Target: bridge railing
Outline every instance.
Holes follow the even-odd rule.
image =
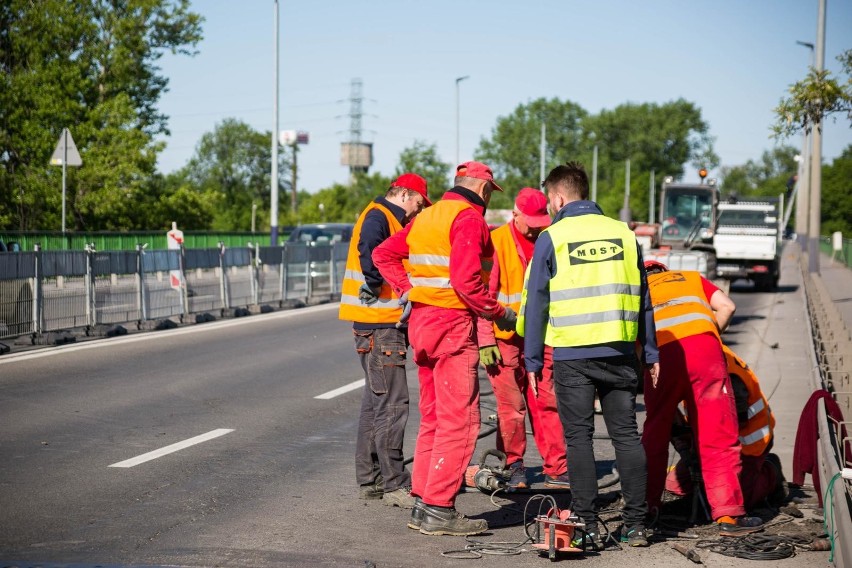
[[[30,335],[36,337],[48,332],[78,328],[91,329],[97,326],[176,318],[182,321],[195,314],[217,312],[221,315],[231,315],[239,308],[257,311],[263,306],[282,307],[293,302],[315,303],[339,297],[349,243],[321,245],[289,244],[267,248],[255,245],[230,248],[223,245],[214,249],[147,250],[140,244],[132,251],[99,251],[88,245],[84,250],[66,251],[0,252],[0,339]]]

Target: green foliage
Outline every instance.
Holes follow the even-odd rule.
[[[724,196],[735,194],[742,197],[757,196],[776,196],[787,191],[787,184],[791,177],[796,174],[798,166],[796,161],[797,149],[791,146],[782,146],[764,152],[759,161],[749,160],[746,164],[732,167],[723,167],[721,171],[721,190]]]
[[[212,207],[213,214],[211,228],[215,230],[251,230],[252,204],[257,206],[256,226],[258,230],[269,228],[271,171],[271,133],[260,133],[237,119],[229,118],[216,125],[213,131],[203,135],[192,158],[181,171],[188,185],[201,194]],[[289,184],[287,173],[290,169],[289,152],[279,152],[279,211],[289,206]]]
[[[140,205],[144,186],[155,170],[156,154],[163,146],[153,140],[156,133],[166,132],[166,117],[156,111],[158,100],[168,83],[155,64],[165,51],[188,53],[201,38],[200,16],[189,11],[189,0],[82,0],[70,3],[64,0],[9,0],[0,4],[0,78],[0,227],[58,229],[61,225],[61,169],[47,165],[63,127],[69,127],[84,162],[81,168],[69,168],[67,188],[71,229],[133,228],[139,226],[147,214]]]
[[[433,202],[440,198],[449,186],[449,180],[448,175],[452,167],[450,164],[441,161],[438,155],[437,147],[434,143],[427,145],[424,141],[416,140],[412,146],[405,149],[401,152],[395,174],[395,177],[407,172],[412,172],[420,175],[426,179],[430,198]]]
[[[496,180],[505,189],[505,194],[495,193],[490,204],[491,209],[512,209],[516,194],[524,187],[538,188],[540,184],[540,154],[541,126],[543,122],[547,125],[546,137],[545,172],[560,163],[576,158],[580,151],[583,134],[582,122],[588,113],[574,102],[540,98],[528,103],[518,105],[511,115],[498,118],[496,126],[492,130],[490,138],[482,138],[474,157],[492,167]]]
[[[836,58],[843,65],[843,71],[847,76],[846,82],[842,83],[826,70],[818,70],[811,68],[805,79],[789,86],[789,97],[781,99],[779,106],[774,109],[777,119],[772,127],[773,135],[777,138],[783,138],[801,131],[809,132],[826,117],[838,113],[846,113],[848,120],[852,120],[852,50],[848,50]]]
[[[299,223],[336,222],[345,222],[354,223],[366,205],[377,196],[386,194],[392,180],[380,173],[371,174],[357,174],[351,185],[336,184],[329,188],[324,189],[312,195],[299,205]]]
[[[830,166],[823,166],[821,193],[821,231],[823,235],[830,234],[835,231],[841,231],[846,239],[852,236],[852,186],[852,144],[846,148],[841,156],[837,157]]]

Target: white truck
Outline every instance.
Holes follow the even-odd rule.
[[[725,202],[718,203],[718,216],[713,243],[715,249],[717,277],[731,281],[742,278],[753,281],[757,291],[771,291],[777,287],[779,276],[781,241],[779,206],[779,200],[771,198],[758,198],[749,200],[732,198]]]

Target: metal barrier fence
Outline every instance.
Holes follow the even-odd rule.
[[[134,251],[98,251],[91,247],[78,251],[0,252],[0,338],[34,335],[72,328],[91,328],[97,325],[136,322],[174,317],[183,319],[192,314],[215,311],[225,314],[230,310],[278,304],[293,300],[308,303],[336,297],[340,293],[349,243],[335,243],[327,245],[288,244],[284,246],[167,250],[147,250],[139,244]]]
[[[847,538],[852,532],[852,483],[842,477],[841,472],[844,468],[852,468],[852,455],[849,437],[843,437],[843,432],[852,426],[852,386],[852,336],[837,312],[820,275],[809,273],[807,255],[802,253],[800,259],[814,346],[815,366],[819,376],[814,387],[829,390],[848,420],[840,424],[827,416],[823,400],[818,404],[818,418],[819,440],[818,449],[820,482],[825,494],[825,512],[826,524],[831,523],[830,536],[833,543],[832,553],[835,566],[852,565],[852,539]]]
[[[832,237],[822,236],[820,239],[820,250],[825,254],[830,257],[832,262],[839,262],[845,264],[847,267],[852,268],[852,239],[846,238],[841,238],[841,248],[838,252],[833,249]]]

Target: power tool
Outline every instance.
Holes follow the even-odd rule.
[[[507,456],[501,451],[494,449],[489,449],[482,452],[479,465],[472,465],[468,467],[465,473],[465,485],[469,487],[475,487],[485,493],[492,493],[498,490],[506,490],[512,474],[511,470],[506,465]],[[496,465],[490,465],[486,463],[488,456],[493,456],[500,462]]]

